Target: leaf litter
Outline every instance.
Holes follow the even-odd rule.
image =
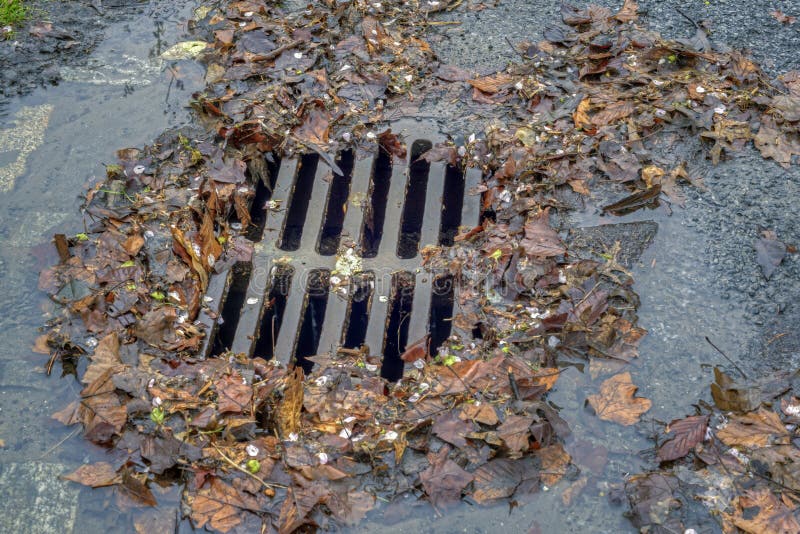
[[[617,14],[601,6],[562,7],[562,26],[545,30],[543,41],[516,45],[523,60],[482,76],[439,63],[426,38],[441,11],[466,8],[459,2],[319,2],[296,14],[262,1],[236,1],[206,11],[196,25],[198,44],[189,47],[207,63],[207,87],[191,101],[201,127],[167,132],[146,148],[120,150],[105,179],[85,194],[86,231],[71,238],[55,238],[61,263],[41,272],[39,286],[63,307],[36,346],[74,373],[86,354],[80,398],[53,416],[66,425],[82,423],[87,440],[114,450],[121,461],[83,466],[67,478],[94,487],[117,485],[134,503],[156,505],[151,486],[182,483],[187,514],[195,527],[220,531],[326,529],[355,524],[371,512],[390,516],[401,494],[428,502],[440,511],[463,498],[480,503],[523,500],[563,479],[577,462],[599,473],[608,453],[586,442],[576,446],[586,457],[573,459],[563,446],[571,430],[545,398],[564,366],[588,360],[594,377],[634,361],[644,330],[637,326],[631,275],[617,262],[618,246],[598,262],[572,256],[552,215],[590,201],[593,190],[620,190],[625,196],[604,209],[619,214],[667,201],[682,205],[681,183],[703,186],[672,146],[697,134],[714,164],[752,142],[763,155],[787,167],[800,152],[800,86],[796,72],[769,82],[756,64],[742,54],[713,47],[702,29],[691,39],[668,40],[638,25],[637,3],[627,0]],[[421,100],[448,93],[464,107],[490,118],[482,134],[433,147],[422,159],[481,169],[482,223],[457,234],[454,245],[424,251],[425,268],[454,275],[460,284],[452,337],[434,355],[426,340],[412,340],[403,359],[410,364],[400,380],[391,384],[377,374],[375,348],[313,355],[311,371],[241,354],[221,353],[205,359],[198,352],[207,333],[199,319],[209,281],[253,254],[248,232],[258,180],[269,183],[267,160],[314,152],[339,175],[334,153],[351,147],[360,158],[376,147],[398,158],[407,153],[401,135],[383,126],[390,118],[416,113]],[[762,410],[734,416],[716,440],[730,449],[760,447],[772,472],[791,488],[795,453],[776,413]],[[587,399],[599,418],[631,426],[651,407],[625,371],[603,381]],[[755,524],[791,528],[792,499],[751,489],[726,502],[724,521],[743,530]],[[657,450],[661,460],[676,461],[704,446],[710,414],[671,422],[667,441]],[[651,510],[678,487],[674,474],[636,478],[628,485],[648,490],[636,509]],[[780,263],[772,233],[755,245],[766,272]],[[583,475],[564,488],[564,503],[572,502],[589,480]],[[738,388],[728,379],[716,385],[735,403]],[[768,517],[751,516],[752,502],[769,511]],[[715,462],[729,473],[738,456]],[[159,517],[140,516],[136,528]]]

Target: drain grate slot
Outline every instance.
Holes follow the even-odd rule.
[[[361,243],[363,258],[376,258],[382,238],[392,176],[392,158],[385,150],[380,150],[374,164],[369,194],[369,200],[364,210],[364,220]]]
[[[456,235],[461,224],[464,201],[465,189],[465,180],[464,176],[459,169],[451,165],[447,165],[445,173],[444,186],[444,191],[442,201],[442,216],[439,231],[438,244],[444,246],[452,246]]]
[[[339,175],[332,173],[330,188],[323,218],[324,222],[321,230],[317,251],[324,256],[335,255],[338,250],[344,223],[350,189],[354,159],[352,151],[344,151],[338,163],[344,175]]]
[[[426,194],[429,173],[431,166],[426,160],[420,160],[419,156],[432,148],[432,142],[419,140],[414,142],[411,148],[411,161],[403,211],[400,224],[400,235],[396,254],[402,259],[410,259],[416,256],[419,243],[420,243],[426,204]]]
[[[458,313],[459,295],[451,275],[436,276],[420,266],[419,249],[431,245],[451,245],[458,232],[479,223],[481,204],[477,189],[482,177],[476,169],[463,172],[442,162],[419,161],[419,155],[444,139],[433,125],[408,120],[392,130],[404,133],[409,152],[406,158],[393,157],[382,150],[360,158],[353,152],[341,152],[337,161],[344,175],[337,175],[315,154],[275,161],[252,161],[247,169],[257,184],[250,213],[252,224],[247,235],[257,242],[251,265],[240,265],[226,273],[212,276],[199,320],[210,327],[203,351],[204,356],[229,348],[234,352],[298,363],[310,369],[309,355],[336,351],[339,346],[354,348],[366,346],[371,355],[384,355],[381,375],[393,380],[402,376],[404,366],[400,357],[407,345],[430,335],[432,351],[450,335],[453,314]],[[348,249],[361,256],[360,263],[345,287],[341,282],[347,279],[339,263]]]
[[[373,273],[367,273],[354,276],[351,285],[350,292],[352,296],[350,300],[347,315],[346,330],[342,345],[347,348],[357,348],[361,346],[365,343],[369,318],[370,306],[373,293],[375,277]]]
[[[254,242],[259,242],[262,238],[266,221],[266,213],[265,206],[270,199],[274,190],[279,162],[274,160],[270,161],[263,159],[258,164],[250,163],[249,170],[252,176],[256,177],[256,191],[250,207],[250,212],[251,223],[246,232],[244,237]]]
[[[381,369],[381,376],[394,382],[403,376],[404,363],[400,357],[406,347],[409,337],[409,329],[414,297],[415,277],[409,272],[400,272],[393,276],[389,310],[383,353],[384,357]]]
[[[282,237],[279,248],[285,251],[297,251],[300,247],[305,223],[312,193],[314,186],[316,170],[320,159],[316,154],[302,156],[299,169],[289,203]]]
[[[440,347],[449,337],[451,332],[455,293],[454,278],[452,275],[445,275],[435,278],[432,285],[432,291],[429,328],[431,350]]]
[[[214,352],[223,352],[229,349],[232,345],[239,319],[240,314],[245,301],[245,296],[252,268],[252,264],[240,262],[233,266],[232,271],[232,276],[228,293],[222,308],[221,319],[218,332],[214,344]]]
[[[325,270],[316,270],[311,272],[308,280],[304,306],[303,319],[300,325],[293,356],[295,361],[303,367],[306,372],[310,372],[313,364],[305,358],[317,354],[318,346],[322,333],[328,299],[328,293],[330,272]]]
[[[292,278],[294,273],[293,269],[283,266],[278,266],[271,281],[270,290],[265,301],[258,334],[255,342],[254,353],[260,355],[266,359],[271,359],[274,355],[275,342],[282,325],[286,303],[291,287]]]

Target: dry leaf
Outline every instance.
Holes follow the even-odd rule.
[[[752,448],[759,448],[771,445],[788,443],[789,434],[779,417],[775,412],[761,408],[757,411],[740,415],[733,415],[728,424],[721,430],[717,432],[717,438],[730,447],[736,446]]]
[[[652,403],[649,399],[633,396],[638,388],[632,382],[630,373],[626,372],[614,376],[604,381],[601,385],[599,394],[589,396],[588,400],[600,419],[612,421],[628,426],[637,423],[641,415],[650,409]]]
[[[301,411],[303,404],[304,391],[303,384],[303,369],[299,366],[294,369],[292,373],[286,377],[286,385],[283,398],[278,407],[276,415],[277,424],[280,436],[285,439],[291,434],[297,432],[299,428]]]
[[[118,483],[122,480],[112,465],[106,462],[97,462],[99,463],[83,465],[70,474],[62,476],[63,479],[72,481],[87,486],[94,488],[110,486]]]

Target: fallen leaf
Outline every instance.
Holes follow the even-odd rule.
[[[504,442],[509,451],[513,456],[526,451],[529,447],[530,427],[534,420],[533,416],[510,415],[506,419],[497,429],[497,434]]]
[[[601,385],[599,394],[591,395],[587,399],[600,419],[616,422],[627,426],[637,423],[641,415],[649,410],[652,403],[648,398],[633,397],[638,388],[632,382],[630,373],[626,372],[614,376],[604,381]]]
[[[794,516],[795,509],[789,507],[779,499],[767,488],[759,488],[745,491],[744,495],[733,498],[734,512],[730,514],[722,513],[723,518],[746,533],[759,534],[790,534],[800,532],[800,524]]]
[[[473,480],[473,475],[464,470],[455,462],[448,457],[450,450],[450,446],[444,446],[436,453],[427,454],[430,466],[420,473],[420,479],[427,495],[434,506],[439,507],[458,501],[461,497],[462,490]]]
[[[667,433],[673,436],[659,447],[658,454],[661,461],[670,461],[686,456],[693,447],[704,440],[706,432],[708,426],[709,416],[704,415],[702,416],[692,416],[678,420],[674,420],[667,426]]]
[[[520,462],[505,458],[495,458],[474,471],[473,491],[471,497],[480,504],[486,504],[496,500],[512,496],[522,480],[522,474],[520,470]]]
[[[212,528],[224,533],[229,531],[241,523],[243,511],[248,510],[258,511],[260,508],[255,500],[242,494],[232,487],[214,476],[208,488],[199,489],[190,504],[191,508],[190,516],[196,528],[201,529],[208,524]]]
[[[564,476],[571,461],[571,457],[560,443],[545,447],[536,452],[536,456],[541,460],[541,480],[543,484],[550,486],[554,485]]]
[[[479,78],[467,80],[468,83],[473,87],[484,93],[490,94],[494,94],[509,86],[514,80],[512,76],[502,72],[496,74]]]
[[[757,260],[764,276],[768,281],[785,256],[787,251],[786,244],[778,240],[775,232],[767,230],[762,233],[762,237],[757,240],[754,245],[757,255]]]
[[[99,462],[94,464],[89,464],[83,465],[70,474],[62,476],[63,479],[72,481],[87,486],[94,488],[110,486],[121,482],[121,477],[116,473],[116,469],[109,463],[105,462]]]
[[[285,439],[291,434],[298,431],[300,424],[300,416],[303,405],[304,388],[303,387],[303,369],[298,366],[287,376],[287,380],[283,398],[278,407],[276,415],[276,420],[280,436]]]
[[[730,447],[737,446],[751,448],[759,448],[771,445],[788,443],[789,434],[779,417],[775,412],[761,408],[757,411],[739,415],[733,415],[728,423],[723,429],[718,431],[716,435],[718,439]]]
[[[233,373],[224,377],[216,382],[215,387],[217,394],[217,404],[219,413],[241,413],[249,408],[253,395],[253,388],[245,382],[241,375],[237,373]]]
[[[528,256],[541,257],[550,257],[562,255],[567,251],[557,232],[550,227],[549,220],[549,208],[545,208],[536,215],[529,218],[524,227],[525,237],[520,243]]]
[[[788,25],[794,24],[797,19],[793,16],[789,16],[785,14],[779,10],[772,10],[769,14],[776,20],[780,23]]]

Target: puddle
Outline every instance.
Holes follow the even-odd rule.
[[[85,68],[64,70],[64,83],[0,105],[0,199],[0,276],[4,297],[0,305],[0,412],[0,486],[13,483],[23,502],[27,496],[34,506],[21,507],[16,499],[5,502],[0,525],[4,531],[21,531],[19,525],[38,525],[39,532],[72,531],[77,520],[83,533],[120,529],[120,515],[102,513],[108,492],[80,490],[54,479],[54,474],[70,471],[81,463],[108,458],[105,452],[47,417],[81,389],[74,380],[50,378],[30,370],[44,359],[27,353],[49,304],[36,289],[38,270],[54,261],[55,252],[45,238],[58,230],[76,231],[80,191],[104,172],[101,162],[112,162],[117,148],[147,144],[165,129],[186,123],[186,105],[192,92],[202,87],[203,68],[190,62],[164,62],[159,57],[179,35],[196,2],[149,1],[140,14],[113,25]],[[632,269],[641,300],[639,324],[650,331],[640,346],[640,359],[629,367],[640,393],[654,402],[645,419],[665,421],[690,411],[692,402],[707,395],[711,363],[723,363],[703,337],[708,336],[727,353],[745,345],[758,334],[740,303],[724,298],[723,287],[708,282],[708,235],[690,226],[683,211],[669,218],[663,210],[638,212],[621,218],[577,213],[570,223],[580,226],[649,220],[660,224],[655,241]],[[528,531],[534,523],[545,532],[634,531],[622,514],[624,507],[613,504],[614,488],[609,485],[648,464],[639,453],[651,447],[647,423],[631,429],[603,423],[583,408],[591,380],[587,369],[566,368],[549,398],[574,432],[567,451],[589,447],[609,457],[603,472],[587,462],[565,486],[588,476],[586,487],[569,507],[563,503],[561,490],[545,491],[514,509],[472,507],[467,504],[441,518],[429,507],[412,507],[399,525],[366,522],[358,531],[406,532],[412,527],[432,532]],[[368,192],[372,207],[371,224],[364,227],[364,257],[376,257],[381,240],[389,197],[391,166],[386,156],[376,158],[374,187]],[[408,320],[413,304],[413,279],[402,284],[397,274],[393,280],[385,353],[389,362],[397,359],[408,338]],[[287,270],[275,273],[268,299],[273,302],[260,322],[255,349],[271,356],[282,322],[293,274]],[[316,155],[302,160],[300,185],[289,213],[282,249],[298,249],[316,169]],[[364,342],[369,305],[376,282],[353,278],[349,314],[351,319],[343,339],[348,348]],[[327,206],[319,254],[335,255],[344,218],[334,209],[351,194],[348,170],[345,178],[335,178]],[[463,179],[448,170],[439,242],[449,245],[458,226],[463,192]],[[318,347],[326,300],[310,293],[299,335],[298,355],[312,355]],[[432,304],[431,330],[437,345],[450,334],[447,318],[453,305],[451,279],[438,281]],[[422,223],[419,208],[403,214],[398,254],[405,259],[415,256]],[[424,205],[428,168],[412,169],[408,205]],[[245,299],[247,273],[235,273],[230,306],[237,309]],[[219,343],[231,344],[236,322],[221,328]],[[260,187],[254,205],[263,206],[272,188]],[[177,505],[179,498],[174,488],[158,498]],[[257,235],[264,229],[263,211],[255,211]],[[710,209],[695,198],[688,209]],[[39,522],[41,515],[60,520]]]
[[[204,68],[189,61],[158,61],[158,55],[176,40],[187,38],[185,22],[199,2],[151,0],[107,27],[104,40],[98,45],[86,69],[69,69],[60,85],[36,90],[28,96],[0,101],[0,286],[4,295],[0,303],[0,441],[0,487],[14,486],[14,497],[0,504],[0,530],[7,532],[71,532],[77,523],[81,532],[107,532],[108,527],[90,520],[81,510],[101,507],[107,496],[83,490],[56,477],[89,460],[109,459],[106,453],[48,417],[76,396],[80,386],[73,378],[46,377],[43,371],[44,356],[29,353],[42,321],[42,312],[50,309],[50,303],[37,289],[38,271],[57,260],[48,238],[58,231],[70,233],[80,231],[79,194],[104,173],[103,162],[114,162],[116,149],[148,143],[164,130],[187,123],[189,115],[186,106],[192,92],[203,86]],[[115,531],[121,527],[120,517],[113,513]]]

